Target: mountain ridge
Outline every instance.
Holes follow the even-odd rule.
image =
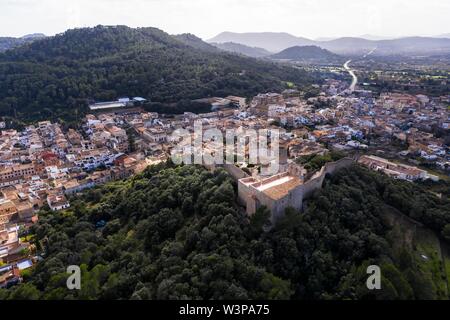
[[[329,63],[342,62],[343,58],[338,55],[331,52],[325,49],[323,49],[317,46],[295,46],[286,49],[276,54],[270,56],[270,58],[275,59],[279,59],[296,61],[301,62]]]
[[[226,96],[232,94],[247,97],[266,91],[280,91],[284,89],[287,81],[300,85],[312,82],[312,77],[306,72],[287,66],[228,53],[219,50],[212,52],[192,47],[201,43],[198,37],[183,36],[184,41],[189,39],[191,46],[156,28],[131,28],[124,26],[98,26],[93,28],[73,29],[52,37],[48,37],[17,48],[0,53],[0,114],[24,120],[46,119],[59,117],[74,120],[75,109],[81,114],[87,112],[87,100],[103,101],[114,100],[121,96],[142,96],[153,102],[172,103],[213,96]]]
[[[313,44],[314,41],[306,38],[297,37],[285,32],[263,32],[259,33],[257,32],[243,33],[223,32],[213,38],[206,41],[209,42],[215,42],[219,43],[228,42],[232,42],[246,45],[246,46],[263,48],[271,52],[278,52],[290,47],[297,45],[308,45]]]
[[[212,45],[222,50],[234,53],[241,54],[251,57],[259,58],[264,57],[271,55],[271,52],[270,52],[265,49],[257,47],[250,47],[242,44],[231,42],[226,42],[224,43],[209,43]]]
[[[173,37],[187,45],[197,49],[204,50],[212,52],[217,52],[217,48],[211,44],[208,43],[203,41],[202,39],[198,37],[193,34],[187,33],[182,34],[174,35]]]
[[[44,34],[40,33],[33,33],[35,34],[31,34],[25,35],[21,37],[0,37],[0,53],[6,51],[32,42],[38,40],[42,39],[46,37]]]
[[[261,32],[242,33],[224,32],[207,41],[209,42],[233,42],[249,46],[257,46],[273,52],[279,52],[290,47],[297,46],[315,45],[333,52],[337,54],[363,54],[376,48],[376,54],[380,55],[411,54],[438,54],[450,52],[450,39],[444,37],[440,38],[434,37],[407,37],[391,39],[377,40],[366,39],[359,37],[342,37],[330,40],[318,41],[292,35],[287,33]]]

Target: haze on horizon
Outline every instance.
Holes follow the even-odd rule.
[[[205,0],[79,0],[75,1],[65,0],[0,0],[0,36],[11,36],[18,37],[26,34],[37,33],[53,35],[69,29],[99,25],[127,25],[131,27],[157,27],[171,34],[192,33],[204,39],[209,39],[224,31],[239,32],[285,32],[312,39],[323,37],[359,36],[366,34],[389,37],[416,36],[433,36],[449,33],[450,2],[445,0],[277,0],[223,0],[219,1]]]

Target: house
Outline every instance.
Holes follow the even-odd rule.
[[[70,180],[65,182],[63,186],[64,193],[69,195],[74,194],[81,191],[82,190],[79,183],[77,179],[72,179]]]
[[[79,180],[73,179],[72,179],[64,183],[63,188],[64,194],[69,195],[75,194],[76,193],[84,191],[82,190],[93,188],[96,184],[89,178],[78,181]]]
[[[285,101],[282,95],[281,94],[273,93],[268,93],[264,94],[259,94],[253,98],[250,106],[250,110],[252,114],[263,115],[267,115],[269,105],[285,105]]]
[[[266,93],[264,94],[259,94],[253,98],[251,105],[254,106],[266,106],[270,104],[277,104],[281,105],[286,104],[282,95],[277,93]]]
[[[228,96],[224,98],[228,100],[233,104],[239,107],[240,108],[245,108],[247,106],[246,102],[246,98],[244,97],[232,96]]]
[[[116,126],[112,125],[105,126],[105,128],[111,135],[111,138],[107,141],[107,145],[112,148],[117,150],[120,152],[124,152],[128,151],[129,145],[128,135],[127,134],[125,130]]]
[[[75,161],[74,160],[75,165],[86,170],[92,170],[102,165],[111,165],[113,161],[116,157],[121,154],[113,154],[107,149],[95,149],[93,150],[85,150],[80,153],[77,157]]]
[[[91,140],[94,145],[98,148],[104,147],[111,138],[111,133],[110,133],[107,131],[101,130],[103,131],[98,131],[93,133],[91,137]]]
[[[90,178],[94,185],[98,185],[103,184],[108,182],[112,179],[110,170],[104,170],[102,171],[97,171],[93,172],[90,176]]]
[[[73,145],[81,145],[82,138],[81,134],[77,132],[77,131],[73,129],[69,129],[67,135],[67,140]]]
[[[58,156],[58,155],[52,152],[45,151],[47,152],[41,152],[40,158],[43,162],[46,167],[49,166],[58,166],[60,163]]]
[[[18,212],[16,207],[13,201],[4,198],[0,198],[0,229],[2,229],[2,225],[4,228],[9,222],[15,218]]]
[[[18,233],[19,227],[16,225],[6,228],[7,227],[1,228],[0,226],[0,260],[7,260],[8,256],[16,251],[20,246],[20,241]]]
[[[29,163],[27,164],[18,164],[11,166],[4,167],[3,169],[0,169],[0,187],[3,187],[19,183],[23,179],[35,175],[35,168],[33,163]]]
[[[143,132],[142,137],[147,141],[153,143],[163,143],[167,141],[167,135],[165,131],[163,129],[159,128],[151,128],[144,131]]]
[[[70,207],[70,204],[66,197],[62,194],[52,194],[47,196],[47,202],[51,210],[54,211],[62,210]]]
[[[22,280],[21,276],[20,275],[20,271],[16,266],[12,265],[8,265],[0,267],[0,288],[8,288],[21,282]]]
[[[430,175],[424,170],[414,167],[402,164],[394,163],[386,159],[379,157],[371,155],[364,155],[357,161],[360,163],[375,171],[379,171],[384,173],[394,178],[395,179],[399,179],[411,181],[431,179],[434,180],[438,179],[436,176]]]
[[[26,222],[30,222],[32,218],[34,215],[34,211],[33,204],[27,199],[25,200],[17,200],[15,201],[15,205],[17,209],[17,213],[20,221]]]

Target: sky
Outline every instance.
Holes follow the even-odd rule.
[[[67,29],[100,25],[127,25],[131,27],[156,27],[171,34],[192,33],[206,40],[224,31],[241,32],[284,32],[313,39],[324,37],[359,36],[368,34],[389,37],[396,37],[418,35],[437,35],[450,33],[450,1],[446,0],[79,0],[75,1],[65,0],[0,0],[0,36],[12,36],[16,37],[32,33],[41,33],[52,35],[63,32]]]

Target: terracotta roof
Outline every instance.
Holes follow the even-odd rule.
[[[289,180],[281,184],[274,186],[263,191],[269,197],[274,200],[278,200],[286,196],[293,189],[299,185],[302,184],[301,180],[297,177],[292,177]]]

